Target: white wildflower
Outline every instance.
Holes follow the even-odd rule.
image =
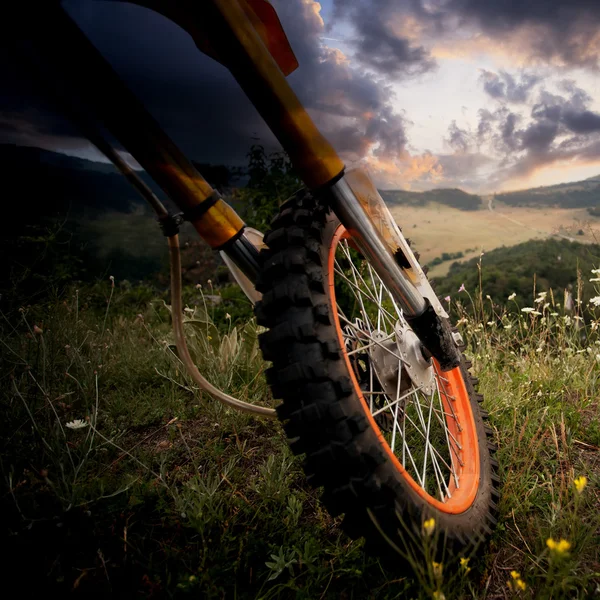
[[[84,428],[88,426],[88,424],[85,420],[79,419],[77,419],[70,422],[66,423],[66,427],[72,429],[80,429]]]
[[[516,293],[515,292],[511,293],[508,297],[509,302],[510,300],[514,300],[516,296]]]
[[[600,282],[600,277],[596,277],[598,278],[591,278],[590,277],[589,282]]]
[[[600,274],[600,269],[592,269],[591,272],[593,274]]]
[[[529,307],[525,307],[521,309],[521,313],[522,312],[534,315],[541,315],[541,313],[533,308]]]
[[[594,305],[595,307],[600,306],[600,296],[597,296],[590,299],[589,303]]]

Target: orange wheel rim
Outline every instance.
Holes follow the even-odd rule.
[[[347,242],[349,235],[341,224],[334,233],[328,253],[328,288],[333,310],[334,322],[340,346],[353,384],[365,414],[389,458],[412,489],[430,505],[445,513],[457,514],[466,511],[472,504],[477,494],[480,475],[480,460],[476,427],[469,396],[460,367],[448,372],[442,373],[437,362],[433,364],[435,375],[435,390],[431,396],[428,419],[424,413],[420,400],[418,388],[403,395],[398,392],[395,400],[389,402],[387,392],[373,391],[373,377],[374,367],[370,366],[371,391],[361,389],[355,359],[360,349],[347,350],[349,325],[358,330],[345,315],[337,314],[341,310],[336,302],[335,273],[347,281],[351,288],[360,287],[361,276],[352,278],[341,273],[336,258],[336,252],[341,242],[346,242],[343,253],[349,248]],[[406,458],[409,434],[420,440],[423,446],[424,466],[421,478],[419,461],[416,462],[409,447],[410,461]],[[442,440],[437,447],[429,440],[432,420],[442,432],[448,445],[444,450]],[[392,433],[384,432],[376,417],[384,413],[391,420],[394,413]],[[432,479],[427,477],[427,458],[431,461],[432,478],[439,491],[436,495],[431,493]],[[381,283],[378,299],[374,290],[366,299],[378,300],[381,311],[382,297]],[[371,320],[361,298],[357,297],[362,308],[359,312],[367,321]],[[398,415],[400,411],[403,428],[409,423],[410,431],[401,431],[398,426]],[[385,407],[373,410],[373,398],[379,398]],[[402,363],[398,362],[398,391],[402,378]],[[401,450],[394,451],[396,438],[401,440]],[[415,417],[411,419],[408,407],[414,404]],[[372,282],[376,284],[376,277],[369,265]],[[413,435],[412,428],[417,429],[422,425],[422,432]],[[389,321],[393,315],[385,311],[384,319]],[[368,340],[364,348],[373,347],[373,341]],[[368,356],[366,349],[362,356]],[[437,408],[433,407],[437,398]]]

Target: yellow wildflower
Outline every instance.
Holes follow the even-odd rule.
[[[445,596],[443,592],[438,590],[439,591],[434,591],[432,596],[433,600],[445,600],[446,597]]]
[[[571,542],[561,538],[558,542],[552,538],[547,538],[546,544],[549,549],[557,554],[562,555],[566,554],[570,550],[571,546]]]
[[[443,564],[438,562],[432,561],[433,572],[435,577],[437,578],[441,578],[442,576]]]
[[[468,565],[470,559],[461,557],[460,560],[460,564],[462,568],[463,568],[465,573],[468,573],[471,569]]]
[[[509,573],[512,579],[507,581],[507,585],[510,590],[515,591],[521,590],[522,591],[526,589],[526,583],[522,580],[519,572],[514,570]]]
[[[574,481],[575,488],[578,493],[582,493],[587,484],[587,477],[583,476],[578,476]]]
[[[425,533],[429,536],[433,533],[435,526],[435,518],[431,518],[424,521],[423,525],[423,529]]]

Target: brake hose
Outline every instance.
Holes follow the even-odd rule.
[[[173,235],[168,237],[170,261],[171,293],[171,312],[175,342],[179,357],[193,380],[199,387],[224,404],[238,410],[271,418],[276,418],[276,411],[270,408],[253,405],[233,397],[223,392],[214,386],[201,375],[190,354],[185,338],[183,323],[183,310],[180,248],[178,235]]]

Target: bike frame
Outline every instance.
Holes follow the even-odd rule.
[[[280,142],[305,185],[330,205],[357,245],[394,296],[415,330],[423,329],[421,340],[440,330],[439,318],[447,315],[429,285],[416,259],[373,185],[362,185],[346,173],[343,161],[320,132],[286,80],[284,73],[294,69],[295,60],[272,7],[264,0],[131,0],[136,4],[159,12],[187,30],[199,48],[225,64]],[[35,6],[35,15],[17,15],[20,31],[33,41],[33,51],[27,47],[31,61],[79,122],[91,111],[123,145],[183,212],[202,238],[213,248],[224,251],[251,281],[255,283],[259,268],[258,251],[245,235],[243,221],[207,182],[166,134],[58,3],[47,1],[43,7]],[[433,355],[443,364],[456,364],[456,354],[450,346],[436,348],[424,342]]]

